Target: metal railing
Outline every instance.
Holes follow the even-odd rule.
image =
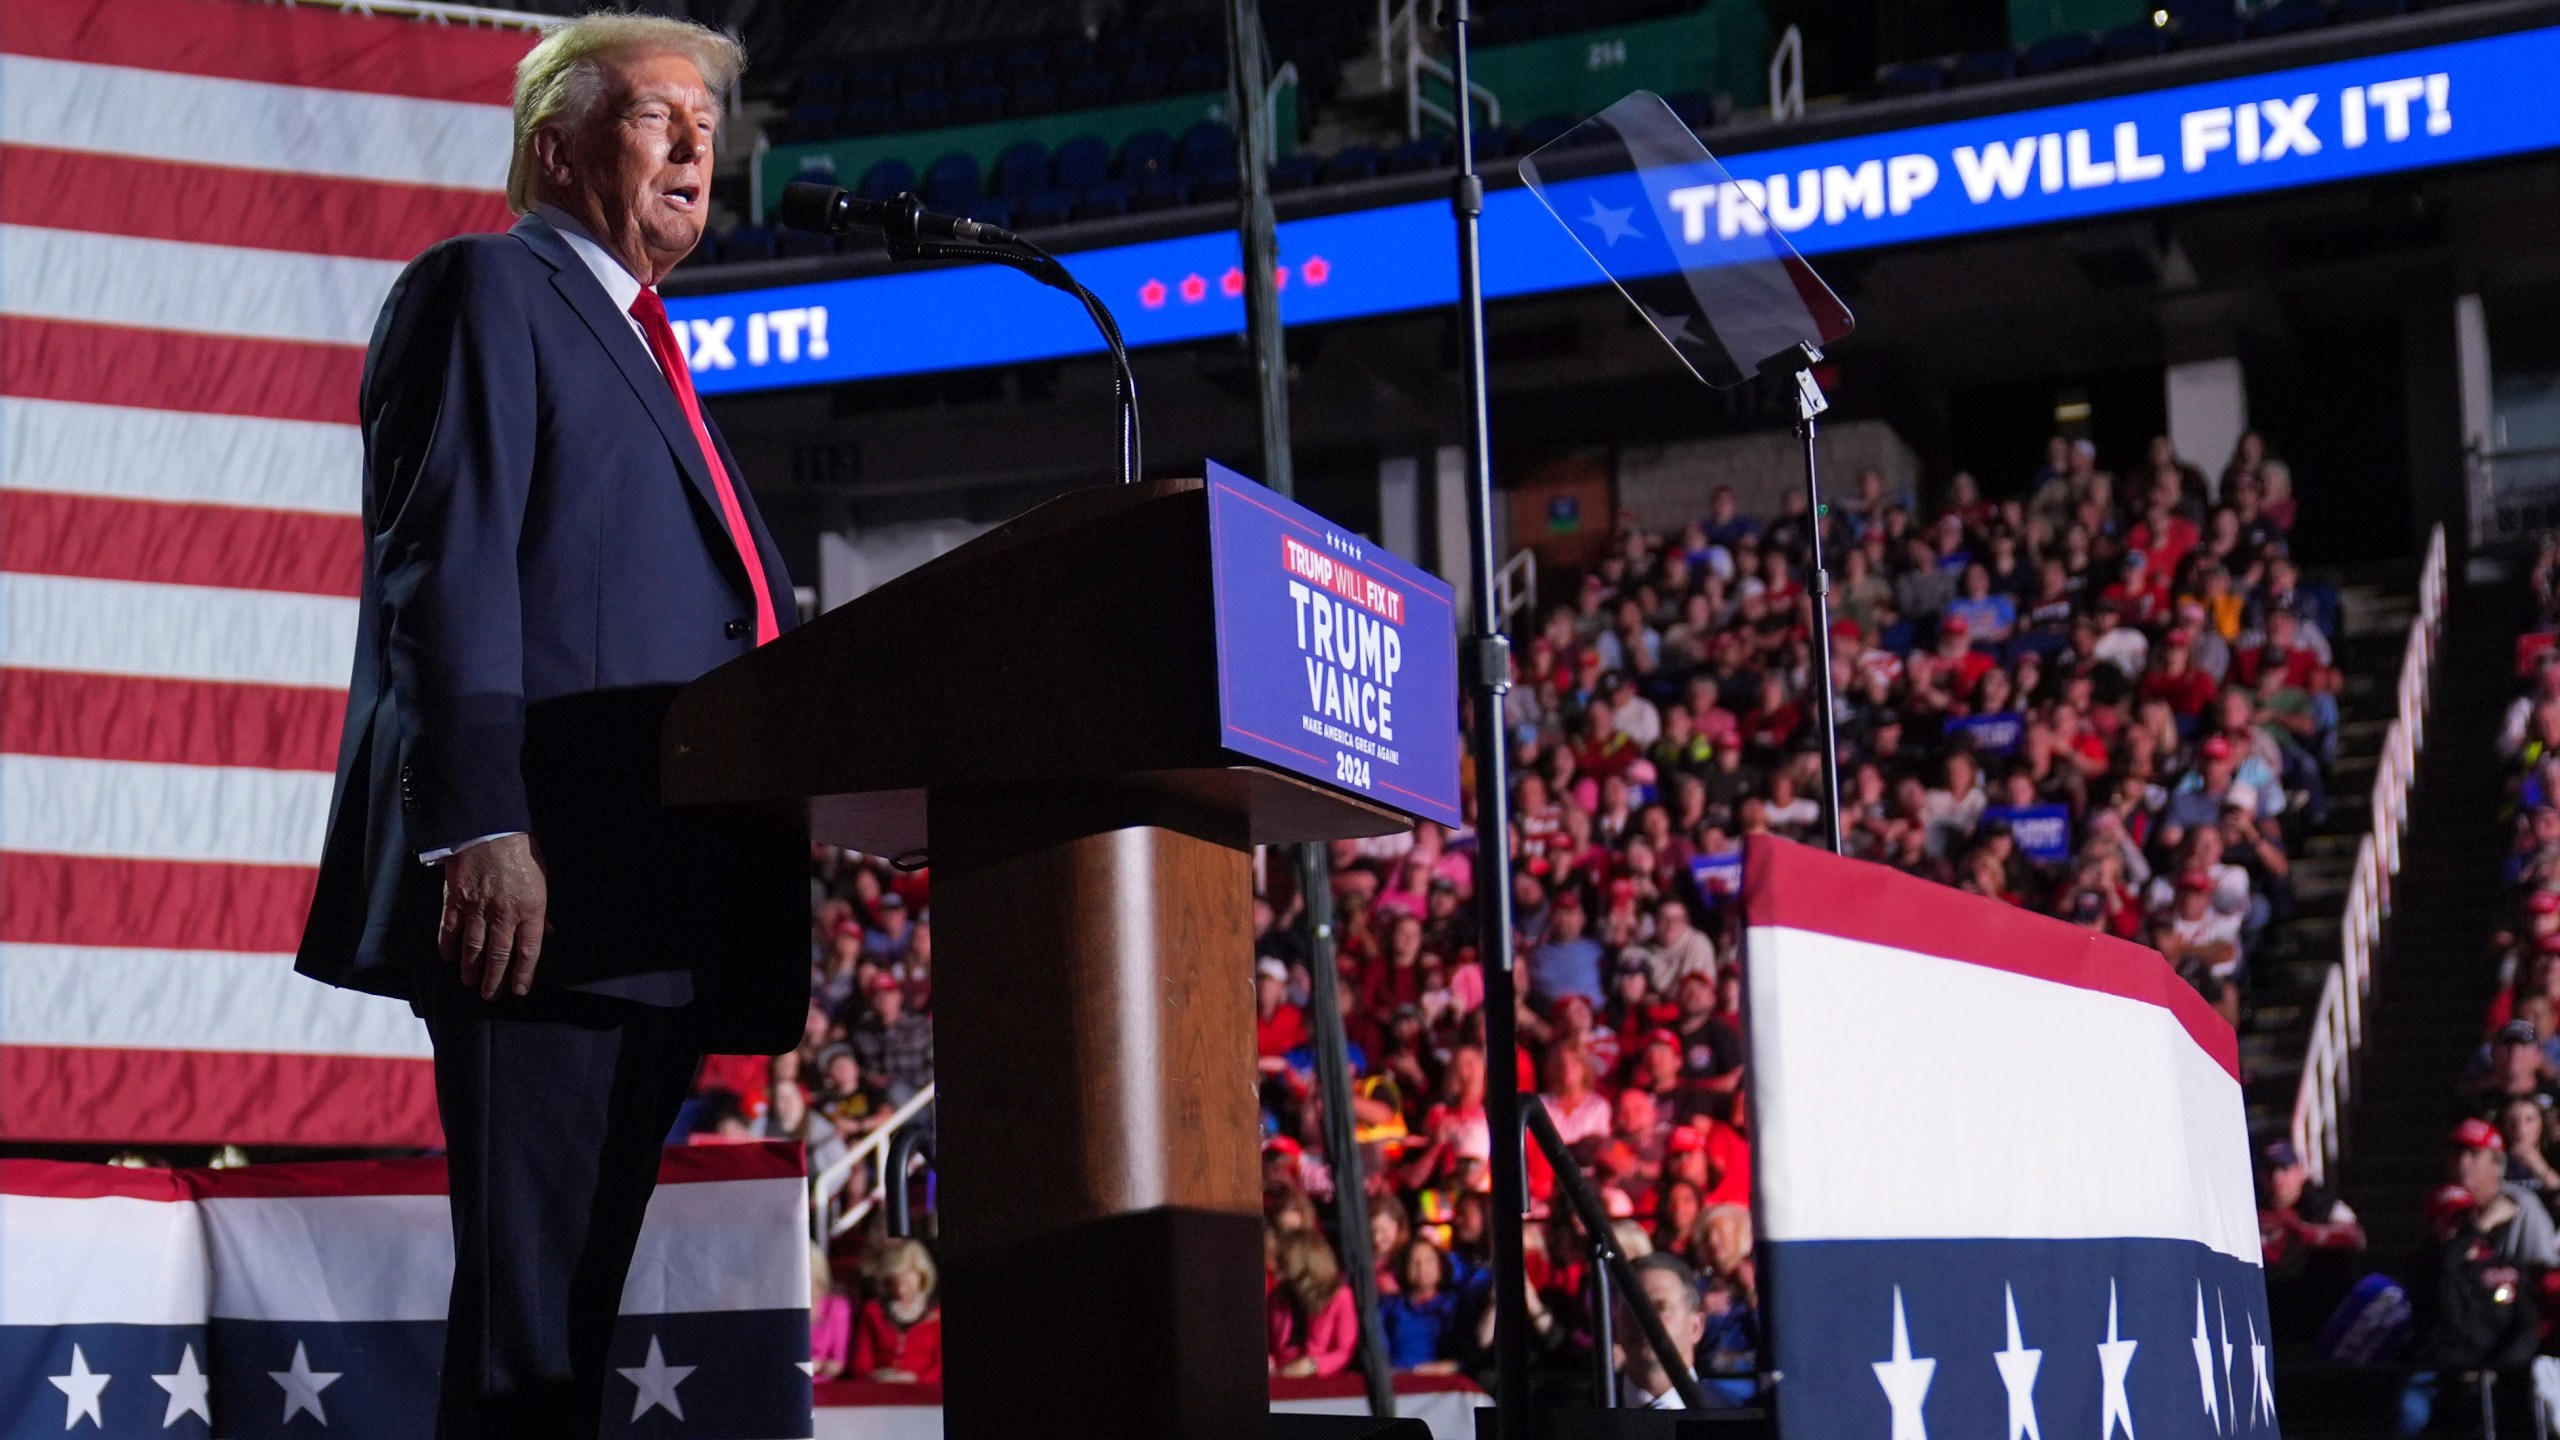
[[[1502,566],[1494,578],[1494,596],[1500,620],[1499,628],[1509,632],[1513,618],[1525,611],[1534,609],[1537,602],[1538,574],[1536,554],[1533,550],[1523,549]]]
[[[810,1180],[810,1232],[821,1246],[859,1226],[882,1201],[891,1142],[933,1103],[937,1088],[929,1082],[890,1114],[887,1120]],[[847,1205],[844,1194],[857,1173],[866,1169],[871,1183],[864,1195]]]
[[[2439,525],[2430,534],[2396,690],[2396,712],[2382,744],[2371,794],[2369,831],[2359,843],[2340,919],[2340,955],[2325,974],[2315,1008],[2290,1127],[2291,1139],[2313,1180],[2324,1181],[2340,1150],[2342,1113],[2354,1090],[2353,1063],[2361,1047],[2365,1004],[2373,988],[2376,954],[2392,904],[2392,883],[2400,868],[2410,792],[2424,744],[2433,668],[2441,636],[2447,592],[2445,533]]]
[[[1453,69],[1430,53],[1426,38],[1432,0],[1378,0],[1378,79],[1381,90],[1402,89],[1408,138],[1421,138],[1425,118],[1454,131],[1457,117],[1449,107],[1424,94],[1424,78],[1435,79],[1453,96],[1456,88]],[[1502,123],[1499,97],[1486,87],[1470,82],[1467,90],[1482,109],[1487,124],[1498,128]]]
[[[2471,543],[2476,550],[2520,543],[2560,526],[2560,447],[2489,451],[2475,446],[2466,452]]]

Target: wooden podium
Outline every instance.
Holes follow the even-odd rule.
[[[1220,653],[1208,485],[1185,479],[1085,490],[1057,499],[700,679],[678,697],[663,735],[666,802],[718,805],[806,800],[815,839],[889,857],[924,852],[932,863],[946,1430],[956,1440],[1062,1435],[1237,1440],[1259,1434],[1267,1409],[1248,860],[1253,845],[1389,834],[1410,823],[1397,811],[1245,759],[1222,744],[1222,668],[1256,660]]]

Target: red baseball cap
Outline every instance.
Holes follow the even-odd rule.
[[[2482,1149],[2505,1150],[2505,1139],[2496,1128],[2484,1120],[2473,1118],[2462,1121],[2453,1129],[2450,1139],[2451,1146],[2462,1150]]]
[[[2528,912],[2538,915],[2560,913],[2560,892],[2536,888],[2526,899],[2525,906]]]
[[[1704,1152],[1708,1146],[1704,1132],[1687,1125],[1674,1128],[1668,1139],[1668,1150],[1673,1153]]]
[[[2221,760],[2231,758],[2232,746],[2226,737],[2218,734],[2209,737],[2202,743],[2201,752],[2204,758],[2211,760]]]
[[[2432,1223],[2467,1213],[2477,1207],[2477,1200],[2467,1189],[2459,1185],[2446,1184],[2431,1192],[2423,1204],[2424,1219]]]
[[[1673,1031],[1667,1028],[1656,1028],[1649,1031],[1644,1038],[1644,1044],[1648,1047],[1658,1045],[1665,1046],[1677,1053],[1683,1050],[1684,1046],[1679,1036]]]
[[[869,990],[877,992],[901,990],[901,982],[886,969],[875,971],[868,985]]]
[[[1969,634],[1969,623],[1961,614],[1947,616],[1941,621],[1940,630],[1942,636],[1963,636]]]

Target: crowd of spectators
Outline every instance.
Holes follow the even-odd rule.
[[[2560,1005],[2560,652],[2550,645],[2560,626],[2560,536],[2543,542],[2530,578],[2530,614],[2518,652],[2523,689],[2503,717],[2495,746],[2508,771],[2506,801],[2512,836],[2503,864],[2504,901],[2491,938],[2501,984],[2483,1020],[2484,1041],[2456,1085],[2455,1123],[2448,1137],[2446,1180],[2425,1201],[2426,1244],[2402,1277],[2413,1313],[2413,1338],[2403,1360],[2417,1368],[2403,1396],[2402,1433],[2421,1434],[2449,1408],[2458,1422],[2470,1419],[2477,1392],[2445,1384],[2447,1377],[2483,1371],[2520,1377],[2530,1368],[2535,1384],[2511,1387],[2516,1396],[2539,1387],[2546,1407],[2560,1398],[2560,1371],[2536,1357],[2560,1350],[2553,1324],[2560,1312],[2560,1116],[2560,1036],[2554,1033]]]
[[[2251,962],[2289,910],[2289,846],[2320,814],[2337,719],[2336,596],[2306,582],[2288,552],[2297,506],[2286,466],[2250,435],[2217,476],[2180,459],[2164,437],[2109,470],[2089,442],[2055,438],[2042,468],[1982,486],[1958,473],[1931,511],[1872,471],[1817,520],[1796,491],[1759,515],[1719,488],[1695,521],[1667,531],[1625,522],[1569,599],[1514,636],[1519,674],[1504,716],[1516,777],[1511,848],[1523,1088],[1534,1086],[1643,1269],[1644,1288],[1716,1398],[1748,1400],[1758,1349],[1736,895],[1744,836],[1813,837],[1823,822],[1809,540],[1820,523],[1830,569],[1843,828],[1850,853],[2157,947],[2236,1025],[2247,1002]],[[1255,902],[1258,1079],[1264,1112],[1270,1362],[1279,1375],[1337,1374],[1354,1362],[1351,1289],[1327,1226],[1336,1187],[1356,1179],[1368,1201],[1385,1340],[1398,1369],[1482,1371],[1490,1344],[1484,979],[1476,944],[1473,832],[1423,824],[1407,835],[1334,845],[1331,871],[1357,1155],[1326,1155],[1308,1009],[1312,988],[1293,867],[1269,856]],[[705,1131],[802,1139],[821,1168],[931,1078],[929,877],[830,850],[819,855],[810,1026],[797,1054],[706,1068]],[[1563,1373],[1588,1374],[1587,1248],[1533,1157],[1529,1269],[1538,1342]],[[1670,1382],[1640,1361],[1625,1372],[1629,1404],[1663,1403]],[[925,1313],[873,1278],[865,1293],[890,1325]],[[894,1345],[877,1373],[922,1372]]]

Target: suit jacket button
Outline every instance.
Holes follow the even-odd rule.
[[[744,638],[749,632],[749,624],[745,619],[733,618],[724,623],[724,635],[728,638],[733,639]]]

